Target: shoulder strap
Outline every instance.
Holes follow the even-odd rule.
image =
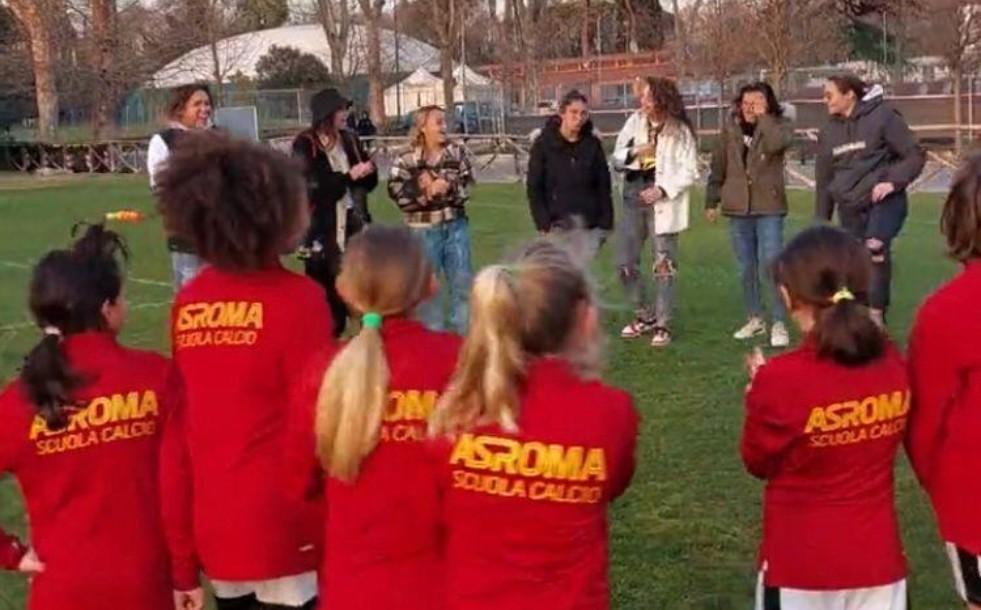
[[[158,133],[169,149],[173,149],[180,135],[182,130],[174,128],[168,128]]]

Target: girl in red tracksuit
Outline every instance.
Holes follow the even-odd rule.
[[[775,279],[804,337],[801,346],[766,363],[752,361],[741,450],[745,466],[752,475],[766,480],[757,610],[904,610],[906,606],[906,566],[894,508],[894,468],[911,404],[904,360],[860,303],[869,288],[872,261],[860,242],[837,229],[819,226],[800,233],[783,251],[775,263]]]
[[[981,520],[979,514],[981,496],[976,479],[981,470],[981,321],[977,314],[977,304],[981,298],[981,165],[981,159],[975,158],[958,174],[944,208],[941,223],[951,257],[963,264],[962,273],[926,300],[918,313],[909,344],[909,361],[915,408],[911,419],[907,448],[916,474],[931,498],[953,567],[958,592],[971,608],[981,608]]]
[[[312,380],[302,402],[308,411],[316,404],[316,451],[327,474],[327,514],[324,564],[321,594],[323,608],[331,610],[438,610],[443,608],[443,568],[439,522],[440,514],[434,464],[428,457],[425,444],[427,419],[455,366],[460,339],[453,335],[430,331],[410,318],[412,310],[435,293],[435,280],[422,243],[406,229],[372,225],[348,243],[337,287],[348,306],[362,317],[362,329],[327,364],[328,354],[314,365]]]
[[[181,396],[169,361],[157,354],[125,348],[115,341],[127,312],[117,254],[126,252],[117,235],[93,225],[70,249],[50,251],[34,269],[30,292],[30,309],[44,336],[25,360],[20,376],[0,394],[0,471],[14,474],[24,495],[31,526],[30,548],[0,529],[0,567],[32,575],[28,607],[32,610],[110,610],[127,608],[151,610],[201,609],[203,601],[186,521],[180,512],[185,491],[180,464],[179,412]],[[171,542],[173,560],[169,560],[165,538]],[[170,527],[160,528],[165,517]]]
[[[157,193],[168,231],[188,241],[207,265],[176,297],[172,318],[173,356],[186,385],[186,437],[193,483],[194,538],[205,572],[215,587],[218,610],[276,607],[311,607],[315,604],[321,517],[319,503],[291,497],[280,488],[287,471],[289,394],[309,356],[332,343],[329,315],[321,288],[311,280],[283,268],[278,256],[297,245],[309,222],[302,174],[292,161],[274,150],[212,134],[188,134],[156,180]]]
[[[537,241],[514,264],[489,266],[478,274],[472,292],[472,321],[455,376],[434,415],[430,431],[437,437],[433,449],[442,466],[446,535],[446,584],[449,610],[522,610],[534,607],[555,610],[604,610],[609,607],[607,512],[609,504],[625,491],[633,474],[638,418],[629,395],[593,379],[598,360],[599,328],[597,310],[586,279],[567,252],[548,242]]]

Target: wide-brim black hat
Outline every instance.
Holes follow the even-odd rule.
[[[341,110],[351,108],[352,102],[344,97],[336,88],[328,88],[320,91],[313,95],[311,99],[310,106],[312,118],[312,126],[316,127],[335,113]]]

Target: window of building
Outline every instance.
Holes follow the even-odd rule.
[[[600,89],[601,101],[602,106],[609,107],[623,108],[629,105],[629,101],[632,95],[632,83],[620,83],[618,84],[608,84],[602,85]]]

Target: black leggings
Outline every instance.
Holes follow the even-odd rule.
[[[235,598],[215,598],[217,610],[312,610],[316,607],[317,599],[315,598],[301,606],[289,606],[264,603],[257,600],[254,594]]]
[[[332,333],[335,338],[340,337],[345,329],[349,313],[347,307],[336,288],[336,280],[339,273],[340,259],[340,253],[335,256],[326,256],[304,260],[305,274],[322,286],[325,292],[332,319]]]
[[[870,253],[873,262],[871,283],[867,303],[870,307],[884,312],[888,310],[891,299],[891,283],[893,271],[892,260],[892,242],[901,231],[908,212],[908,205],[906,193],[902,191],[891,195],[879,203],[867,208],[859,209],[839,208],[839,217],[842,228],[862,241]]]
[[[334,241],[335,235],[328,235],[318,239],[324,246],[324,251],[317,256],[304,260],[304,266],[306,275],[321,285],[324,289],[332,318],[332,331],[335,338],[340,337],[344,332],[349,314],[348,308],[339,294],[336,287],[336,280],[340,270],[342,254]],[[366,225],[364,219],[354,210],[349,210],[347,215],[346,238],[349,239],[363,229]]]

